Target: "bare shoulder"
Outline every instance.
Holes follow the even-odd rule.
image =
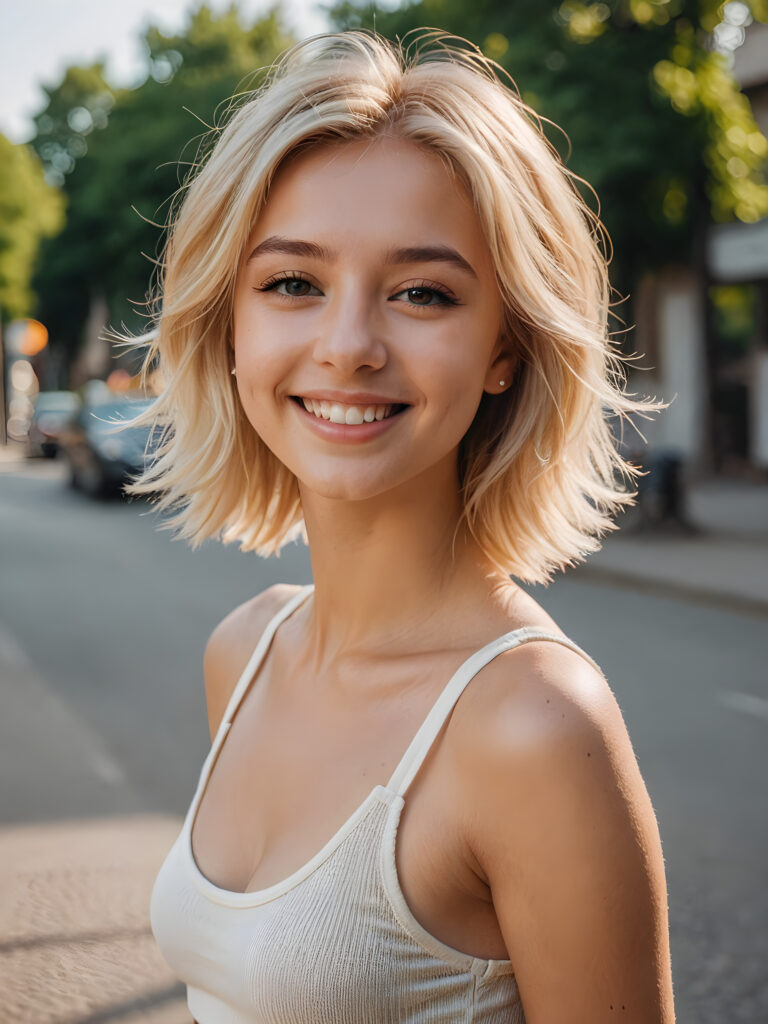
[[[516,785],[526,786],[529,779],[551,778],[575,756],[587,763],[592,773],[597,765],[630,773],[638,767],[621,710],[605,676],[576,650],[551,640],[530,640],[497,656],[478,673],[459,702],[451,726],[453,751],[461,761],[461,774],[470,790],[477,791],[481,779],[491,778],[514,800]],[[525,814],[533,808],[527,799],[518,814]]]
[[[664,864],[656,817],[618,704],[604,676],[576,651],[552,641],[532,641],[498,656],[481,671],[458,706],[452,747],[462,785],[461,804],[468,809],[464,831],[477,870],[491,888],[495,912],[516,974],[529,1024],[579,1024],[621,1016],[625,1024],[670,1024],[674,1019]]]
[[[552,745],[574,739],[593,728],[615,734],[626,733],[623,717],[607,679],[593,664],[571,647],[553,640],[530,639],[516,647],[499,654],[480,671],[460,703],[462,729],[467,731],[466,740],[473,742],[480,738],[471,733],[475,729],[486,736],[485,746],[491,740],[500,745],[497,752],[551,756]]]
[[[285,584],[276,584],[238,606],[216,625],[207,641],[203,662],[207,708],[211,738],[215,736],[233,690],[265,628],[278,612],[302,587]]]

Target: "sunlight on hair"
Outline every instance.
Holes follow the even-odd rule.
[[[165,386],[142,421],[159,423],[164,433],[154,462],[128,490],[136,495],[155,495],[160,511],[173,513],[164,523],[196,546],[213,535],[268,556],[304,532],[297,479],[267,448],[245,418],[230,371],[233,292],[237,271],[253,224],[264,206],[270,181],[289,155],[310,146],[388,135],[406,139],[437,154],[470,194],[492,256],[505,309],[505,329],[520,358],[505,398],[486,394],[458,453],[465,521],[480,545],[498,567],[521,580],[540,583],[599,548],[601,535],[617,528],[611,517],[635,499],[630,487],[640,471],[621,457],[610,423],[660,410],[666,403],[626,393],[625,363],[636,357],[622,355],[609,331],[610,290],[604,230],[580,195],[577,182],[544,135],[541,118],[523,102],[505,72],[470,43],[436,29],[422,29],[394,43],[366,29],[323,34],[298,42],[276,61],[257,90],[232,102],[227,125],[213,131],[206,155],[194,168],[165,248],[156,298],[156,324],[148,334],[124,343],[145,349],[144,375],[160,366]]]

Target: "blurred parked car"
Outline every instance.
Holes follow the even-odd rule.
[[[34,402],[34,408],[28,432],[28,443],[27,454],[31,457],[42,456],[52,458],[57,454],[60,433],[64,426],[75,417],[82,404],[77,394],[69,391],[40,392]]]
[[[147,459],[152,459],[155,443],[150,427],[129,427],[117,430],[116,423],[130,421],[148,408],[152,400],[121,396],[94,404],[85,404],[75,419],[64,428],[60,437],[61,452],[69,466],[71,485],[93,497],[102,497],[119,492],[124,484],[143,470]]]

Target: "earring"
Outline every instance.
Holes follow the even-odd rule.
[[[500,386],[505,386],[505,382],[504,380],[500,380],[499,383]]]
[[[236,375],[236,368],[233,367],[230,372],[231,372],[231,375],[234,376]]]

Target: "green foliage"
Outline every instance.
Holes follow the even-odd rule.
[[[63,221],[63,203],[60,194],[45,182],[40,162],[33,150],[24,145],[15,145],[0,134],[0,320],[20,318],[31,314],[34,299],[30,286],[30,280],[41,239],[58,231]]]
[[[41,297],[38,316],[51,326],[52,339],[73,353],[78,346],[92,296],[105,295],[112,323],[125,323],[133,330],[143,330],[144,304],[173,198],[196,161],[199,143],[226,115],[230,96],[254,85],[260,70],[293,41],[283,28],[277,9],[251,25],[242,25],[235,5],[217,15],[204,5],[192,14],[183,34],[168,36],[153,27],[145,33],[147,79],[135,89],[112,89],[104,80],[101,67],[70,68],[58,88],[48,90],[49,104],[37,119],[36,146],[53,180],[61,179],[68,200],[66,228],[45,246],[36,285]]]
[[[757,304],[756,289],[754,285],[721,285],[709,287],[709,296],[712,306],[714,334],[720,349],[721,360],[730,361],[743,357],[748,353],[756,330]]]
[[[524,99],[541,114],[566,130],[569,141],[549,126],[548,135],[571,169],[595,187],[615,250],[614,281],[625,289],[644,271],[673,259],[688,261],[696,223],[708,209],[718,219],[754,220],[768,213],[765,167],[768,143],[755,123],[749,104],[730,74],[726,57],[711,50],[710,35],[724,15],[724,5],[716,0],[561,0],[555,3],[544,0],[475,0],[420,0],[383,11],[371,4],[342,1],[330,12],[337,27],[372,27],[393,39],[421,26],[436,26],[469,39],[513,77]],[[752,13],[760,18],[767,0],[753,0]]]
[[[109,115],[115,101],[114,92],[105,80],[103,64],[97,63],[86,67],[71,67],[67,69],[61,82],[55,87],[43,87],[48,99],[45,109],[35,118],[36,134],[32,143],[44,165],[47,179],[50,183],[60,186],[65,184],[65,176],[73,170],[77,161],[87,154],[90,135],[107,127]]]
[[[380,10],[359,0],[343,0],[330,10],[337,28],[368,26],[391,38],[422,26],[436,26],[471,40],[515,78],[526,101],[569,135],[544,122],[548,135],[571,169],[595,187],[615,250],[613,281],[622,291],[631,288],[640,273],[670,260],[690,260],[695,227],[709,211],[718,219],[753,220],[768,213],[765,167],[768,145],[728,69],[727,58],[711,49],[710,38],[728,12],[719,0],[473,0],[417,0]],[[76,350],[92,296],[106,295],[112,322],[142,329],[142,308],[172,201],[198,159],[200,146],[226,119],[230,98],[258,85],[260,73],[291,42],[276,8],[254,24],[244,25],[234,4],[222,14],[200,6],[177,36],[150,27],[144,37],[147,79],[135,89],[115,89],[105,79],[102,65],[69,68],[36,120],[35,147],[50,183],[61,186],[67,202],[67,225],[57,237],[44,241],[34,286],[40,298],[37,314],[51,328],[52,342]],[[752,17],[768,21],[768,0],[751,0]],[[585,186],[584,195],[594,207],[595,199]]]

